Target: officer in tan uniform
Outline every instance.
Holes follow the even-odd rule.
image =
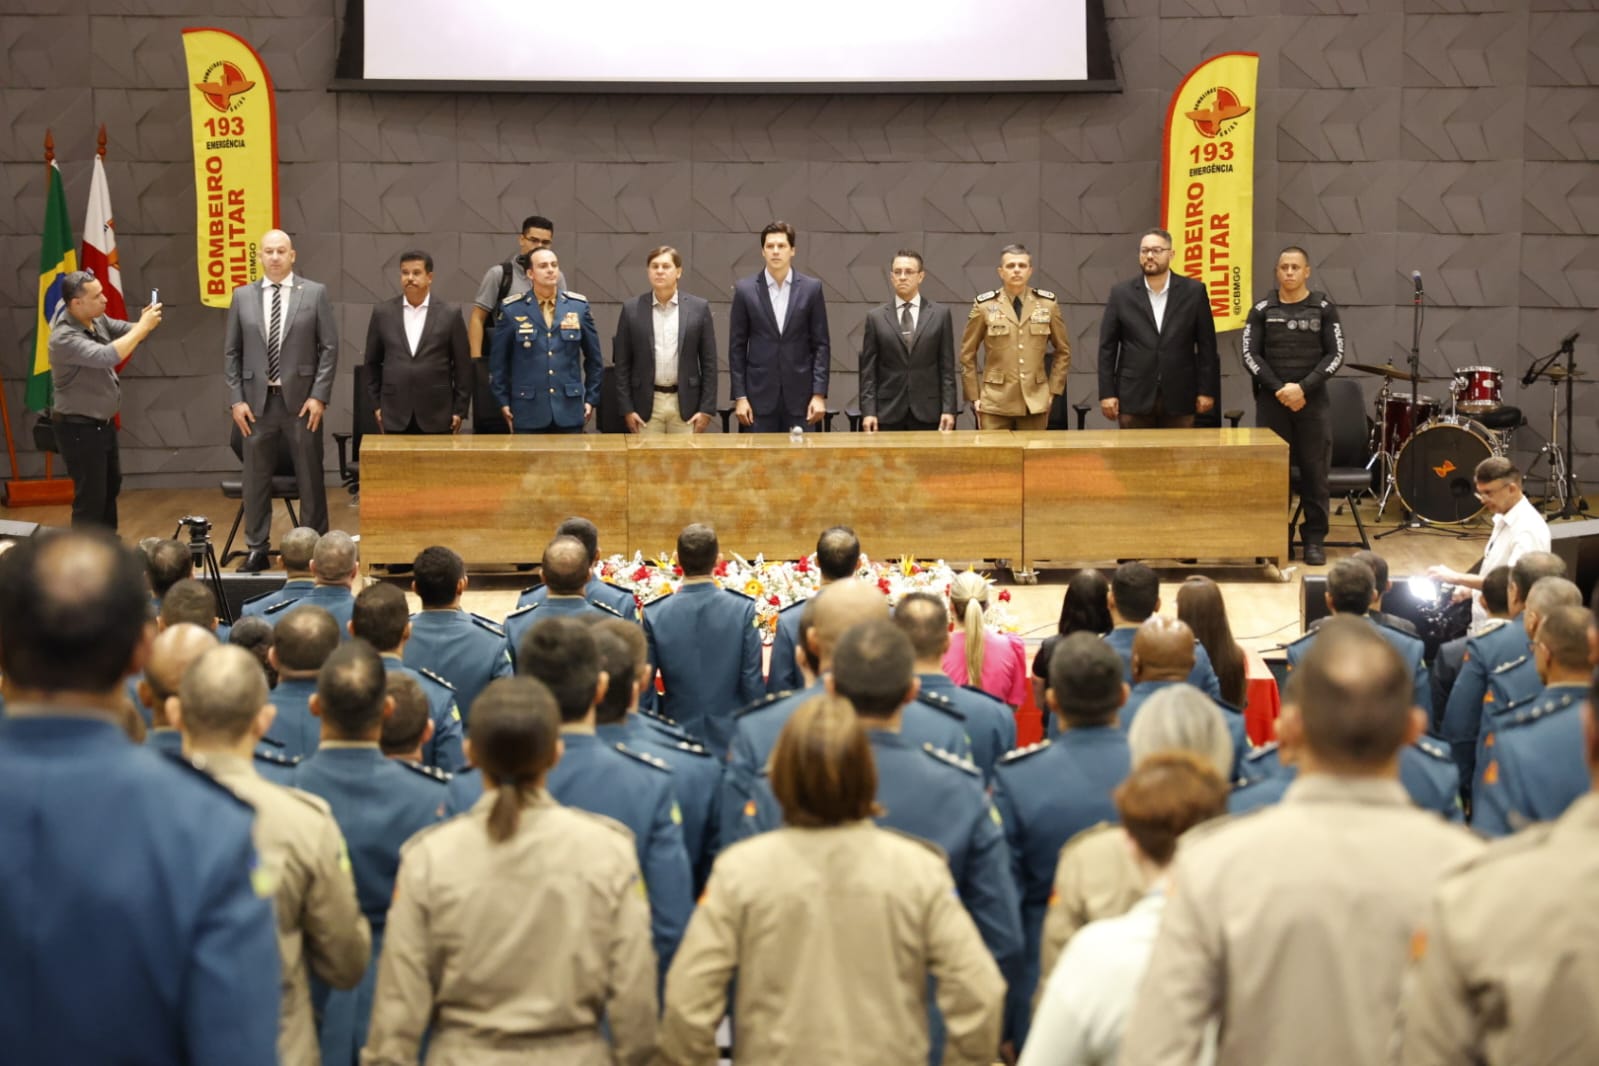
[[[1400,654],[1364,619],[1333,617],[1322,628],[1292,678],[1279,731],[1299,753],[1300,774],[1277,806],[1189,831],[1175,860],[1173,887],[1142,985],[1128,1019],[1120,1066],[1153,1066],[1197,1061],[1211,1023],[1219,1022],[1218,1066],[1292,1063],[1296,1066],[1342,1066],[1386,1062],[1411,935],[1444,871],[1483,847],[1470,833],[1414,806],[1398,780],[1400,750],[1421,733],[1425,714],[1412,706],[1410,678]]]
[[[1031,253],[1019,243],[1004,247],[999,272],[1003,287],[979,294],[973,303],[961,344],[959,359],[965,396],[972,403],[980,429],[1045,430],[1053,398],[1065,392],[1071,353],[1067,330],[1055,293],[1027,286],[1033,271]],[[976,359],[979,346],[986,350],[980,390]],[[1046,362],[1046,349],[1053,342],[1053,363]]]
[[[699,1066],[717,1061],[715,1030],[727,1007],[728,982],[737,973],[735,1060],[769,1066],[926,1066],[929,1050],[925,982],[932,975],[946,1030],[945,1066],[990,1066],[999,1043],[1006,984],[958,896],[941,850],[871,823],[877,782],[871,747],[849,701],[820,696],[799,707],[785,726],[769,763],[772,788],[783,810],[785,827],[736,844],[720,856],[668,975],[659,1060],[668,1066]]]
[[[650,931],[650,914],[631,835],[619,822],[557,804],[543,784],[562,752],[556,701],[544,683],[526,676],[494,680],[481,693],[472,710],[472,756],[487,789],[466,813],[418,833],[405,845],[388,921],[363,1066],[415,1066],[423,1033],[431,1030],[428,1061],[460,1064],[516,1062],[519,1066],[643,1066],[653,1060],[656,1029],[656,969]]]
[[[257,810],[253,834],[261,863],[254,875],[258,891],[274,896],[283,994],[277,1047],[282,1063],[315,1066],[320,1060],[309,991],[308,969],[334,988],[353,988],[363,977],[370,950],[370,927],[360,911],[344,839],[326,803],[316,796],[265,781],[254,768],[253,747],[270,725],[274,710],[269,704],[266,680],[257,660],[245,649],[221,645],[200,656],[179,685],[175,715],[182,733],[185,755]]]
[[[1599,1016],[1594,1009],[1599,980],[1599,927],[1594,924],[1595,885],[1599,885],[1599,796],[1590,790],[1554,822],[1533,826],[1499,842],[1442,881],[1425,924],[1412,939],[1412,962],[1400,1010],[1398,1063],[1521,1066],[1599,1061]],[[1599,781],[1599,742],[1591,719],[1599,703],[1599,682],[1588,691],[1584,759],[1591,780]]]

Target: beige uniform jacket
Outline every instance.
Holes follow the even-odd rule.
[[[983,412],[1008,418],[1048,412],[1053,396],[1065,392],[1070,362],[1070,341],[1060,306],[1052,292],[1029,288],[1024,292],[1020,320],[1003,288],[978,295],[972,306],[961,342],[959,357],[965,400],[969,403],[980,398]],[[976,357],[979,347],[986,349],[980,387]],[[1052,366],[1046,371],[1045,352],[1051,341],[1056,353]]]
[[[329,985],[342,989],[355,988],[364,974],[370,954],[370,929],[360,910],[344,838],[326,802],[318,796],[265,781],[249,760],[237,756],[206,753],[194,756],[195,763],[257,810],[253,836],[259,856],[258,887],[273,893],[282,972],[282,1005],[278,1040],[280,1060],[287,1066],[317,1066],[320,1058],[309,993],[308,969]]]
[[[668,974],[661,1034],[661,1062],[678,1066],[705,1066],[716,1062],[715,1028],[724,1011],[729,980],[736,976],[736,1061],[766,1066],[926,1066],[929,1049],[926,996],[928,974],[937,978],[937,1000],[948,1028],[945,1064],[992,1064],[1000,1037],[1005,983],[959,899],[942,853],[932,846],[864,821],[826,829],[783,828],[737,844],[721,854]]]
[[[1557,822],[1534,826],[1496,843],[1444,880],[1433,902],[1426,927],[1416,938],[1400,1016],[1401,1064],[1488,1064],[1492,1066],[1549,1066],[1599,1063],[1599,911],[1594,902],[1599,883],[1599,794],[1578,799]]]
[[[1387,1059],[1411,937],[1443,872],[1483,847],[1470,833],[1414,806],[1397,780],[1301,774],[1276,807],[1192,829],[1179,846],[1168,903],[1146,974],[1127,1024],[1120,1066],[1186,1066],[1197,1059],[1209,1020],[1221,1022],[1216,1063],[1226,1066],[1367,1066]]]
[[[1053,887],[1044,921],[1040,955],[1040,978],[1034,998],[1034,1008],[1062,952],[1076,932],[1090,922],[1124,915],[1146,895],[1143,875],[1133,859],[1128,838],[1119,826],[1103,823],[1073,836],[1061,849]]]
[[[488,815],[499,793],[490,789],[463,815],[420,831],[405,844],[387,922],[367,1043],[360,1060],[366,1066],[415,1064],[424,1030],[432,1026],[427,1062],[436,1066],[644,1066],[654,1053],[657,1017],[656,974],[649,910],[631,833],[616,821],[558,805],[545,790],[524,797],[518,829],[509,840],[495,844],[487,834]],[[612,1039],[608,1044],[598,1028],[602,1017],[609,1021]]]

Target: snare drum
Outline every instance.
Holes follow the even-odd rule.
[[[1485,366],[1472,366],[1455,369],[1454,394],[1456,410],[1470,414],[1490,411],[1501,406],[1503,379],[1503,373],[1496,368]]]
[[[1475,517],[1484,507],[1475,494],[1474,470],[1477,464],[1494,454],[1489,442],[1491,434],[1477,423],[1469,421],[1447,420],[1427,426],[1408,440],[1398,453],[1395,469],[1397,495],[1411,512],[1432,523],[1461,523]]]
[[[1423,426],[1438,416],[1441,407],[1437,399],[1423,395],[1418,397],[1414,407],[1408,396],[1391,396],[1386,400],[1383,410],[1382,439],[1382,451],[1395,452]]]

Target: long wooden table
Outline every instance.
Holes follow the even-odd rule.
[[[425,546],[447,543],[476,565],[536,560],[555,525],[577,513],[597,522],[606,551],[670,552],[681,527],[695,521],[713,524],[725,550],[793,559],[812,551],[818,531],[832,524],[851,525],[873,555],[972,561],[1006,558],[1022,564],[1183,557],[1280,561],[1287,557],[1287,445],[1269,430],[1243,429],[1003,433],[811,434],[795,444],[785,435],[711,434],[688,437],[600,436],[366,436],[361,449],[362,558],[369,563],[408,563]]]

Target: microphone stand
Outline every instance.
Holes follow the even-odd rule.
[[[1419,350],[1423,316],[1423,306],[1424,294],[1419,273],[1415,277],[1415,290],[1413,302],[1413,336],[1408,362],[1409,371],[1411,376],[1411,411],[1413,421],[1419,408],[1420,355]],[[1426,525],[1425,519],[1407,507],[1407,516],[1402,528],[1421,529]],[[1420,433],[1421,426],[1413,424],[1412,433]],[[1411,484],[1406,488],[1413,488],[1415,479],[1413,475],[1410,479]]]
[[[1563,341],[1562,345],[1552,358],[1556,358],[1563,353],[1566,357],[1565,399],[1566,403],[1566,434],[1567,489],[1563,506],[1556,519],[1580,518],[1582,510],[1586,509],[1586,501],[1578,495],[1578,483],[1575,471],[1573,443],[1573,407],[1575,376],[1574,351],[1577,334],[1573,333]]]

